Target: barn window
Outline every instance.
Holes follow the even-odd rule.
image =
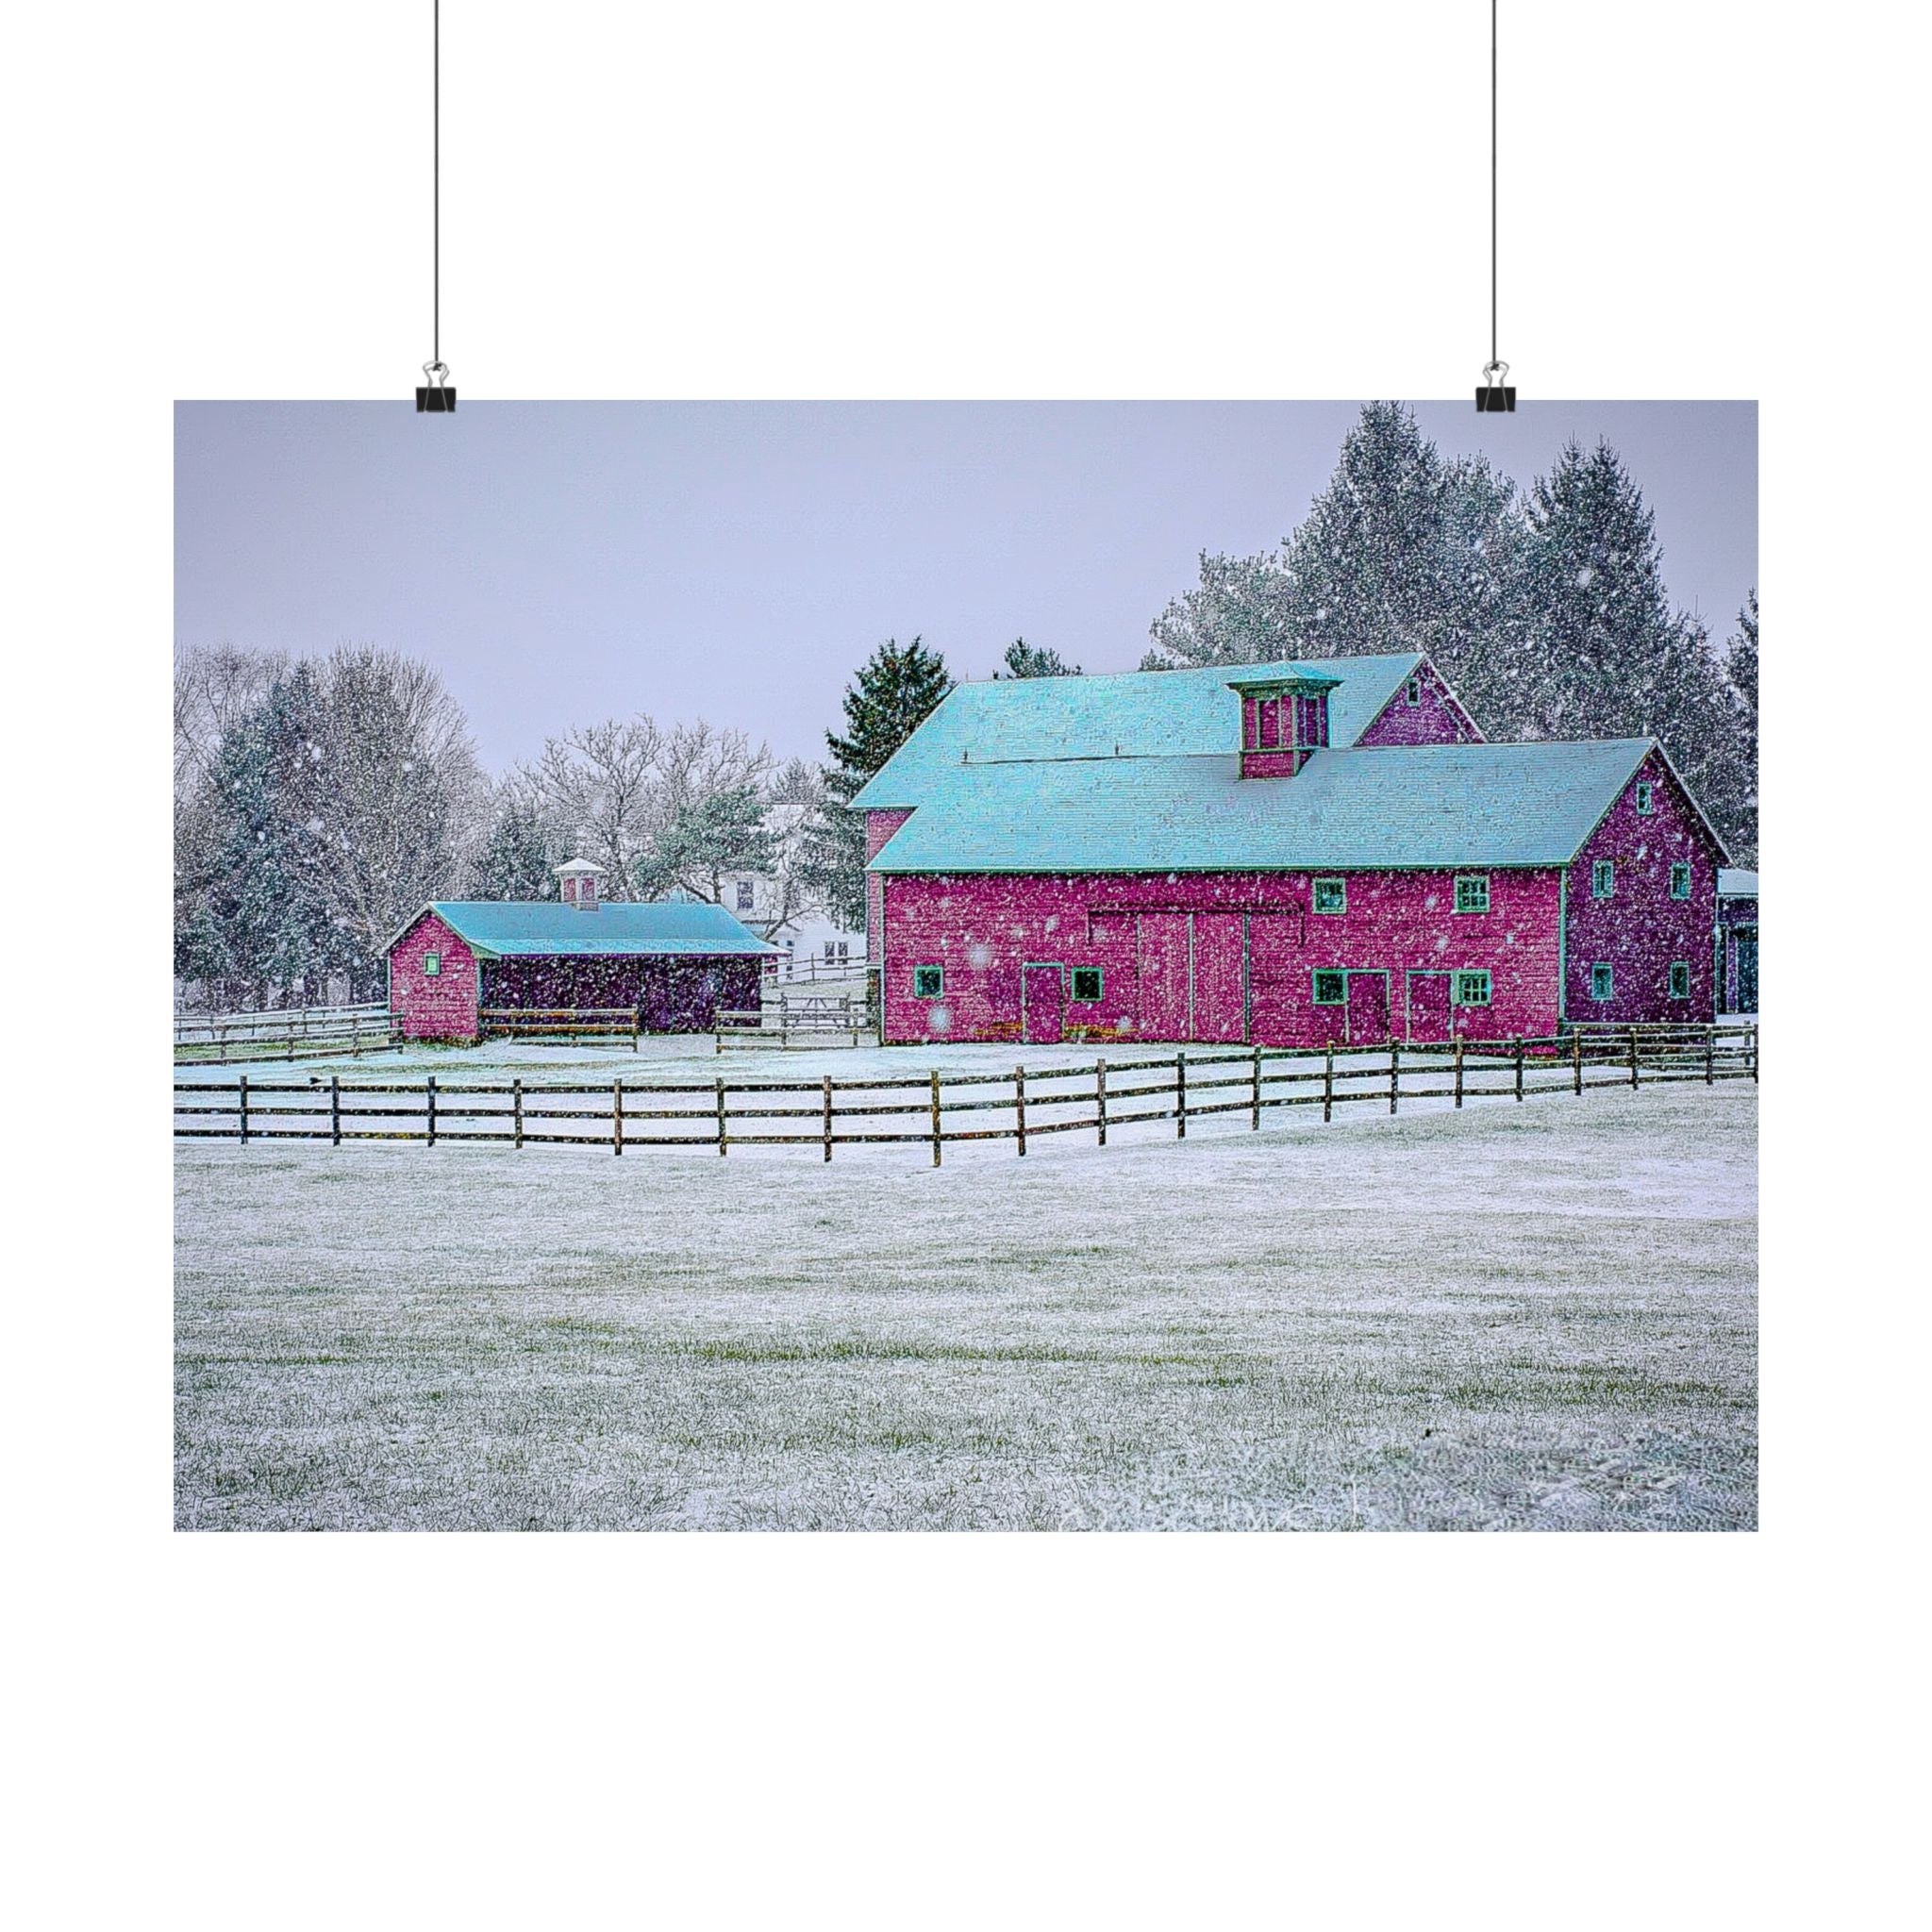
[[[1407,681],[1406,701],[1407,706],[1413,708],[1421,704],[1421,686],[1419,678],[1412,677]]]
[[[1673,862],[1670,871],[1670,895],[1673,899],[1687,900],[1691,896],[1691,866],[1687,862]]]
[[[1609,860],[1598,860],[1592,863],[1591,877],[1591,893],[1594,898],[1608,898],[1614,895],[1614,863]]]
[[[1339,877],[1316,877],[1312,883],[1312,908],[1317,914],[1343,914],[1346,909],[1346,881]]]
[[[1454,910],[1458,913],[1486,913],[1490,908],[1490,882],[1488,874],[1462,874],[1455,876],[1454,889]]]
[[[1096,967],[1075,968],[1072,970],[1072,999],[1076,1002],[1097,1002],[1102,998],[1103,979],[1103,969]]]
[[[1341,1005],[1346,1003],[1346,976],[1344,972],[1336,970],[1314,970],[1313,974],[1312,1003],[1319,1005]]]
[[[1459,1006],[1486,1006],[1490,1004],[1491,991],[1490,972],[1486,971],[1459,971],[1453,976],[1453,1002]]]
[[[1690,995],[1690,966],[1687,961],[1672,962],[1669,971],[1669,996],[1674,999],[1688,999]]]
[[[1648,781],[1641,781],[1636,786],[1635,809],[1641,815],[1650,815],[1654,809],[1654,785]]]
[[[753,909],[755,899],[755,888],[751,881],[739,881],[736,887],[736,904],[738,911],[745,911]]]
[[[429,952],[423,955],[422,969],[425,977],[435,977],[440,975],[441,969],[441,956],[436,952]]]
[[[938,964],[923,964],[915,967],[913,977],[913,990],[915,997],[928,999],[941,997],[943,990],[943,968]]]
[[[1592,999],[1598,1001],[1609,1001],[1613,996],[1613,970],[1609,963],[1593,963],[1591,968],[1591,994]]]

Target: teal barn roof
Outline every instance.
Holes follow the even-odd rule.
[[[924,799],[868,868],[881,874],[1136,872],[1551,865],[1569,862],[1654,745],[1649,738],[1576,742],[1480,743],[1318,751],[1293,777],[1241,779],[1237,756],[1095,757],[950,767],[924,779]]]
[[[762,955],[775,951],[724,908],[707,903],[654,902],[606,902],[591,912],[556,901],[527,902],[433,902],[428,908],[479,953],[498,957],[527,956]]]
[[[1329,698],[1329,742],[1351,747],[1424,660],[1416,653],[1231,665],[1194,670],[976,682],[958,685],[852,801],[860,809],[919,806],[936,778],[964,765],[1073,758],[1222,754],[1235,750],[1239,733],[1239,701],[1229,685],[1236,680],[1314,678],[1337,680]]]

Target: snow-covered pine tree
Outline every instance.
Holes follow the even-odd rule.
[[[843,696],[846,735],[825,734],[832,760],[825,770],[826,802],[802,841],[799,870],[802,880],[840,923],[857,931],[865,921],[865,837],[862,816],[847,808],[852,799],[953,688],[942,658],[916,637],[905,647],[889,638],[861,667]]]
[[[1758,657],[1758,598],[1754,586],[1739,614],[1737,628],[1728,642],[1724,667],[1737,715],[1740,759],[1744,767],[1744,792],[1739,811],[1734,848],[1741,864],[1756,865],[1757,851]]]
[[[310,665],[299,662],[225,736],[212,771],[223,824],[208,910],[233,974],[248,982],[258,1002],[289,995],[291,981],[303,981],[303,998],[316,998],[328,975],[345,969],[352,950],[330,914],[324,889],[326,780],[322,773],[326,723],[319,683]]]
[[[489,900],[533,902],[557,897],[555,867],[570,857],[547,833],[534,803],[511,794],[502,799],[466,885],[470,896]]]
[[[1404,404],[1369,403],[1342,443],[1335,475],[1279,550],[1246,558],[1203,553],[1197,588],[1171,603],[1150,629],[1155,644],[1141,668],[1427,650],[1456,683],[1507,619],[1519,544],[1511,483],[1478,457],[1446,463]]]
[[[723,904],[724,877],[731,874],[771,874],[775,869],[779,842],[767,824],[767,805],[758,787],[743,784],[678,806],[669,824],[658,830],[651,853],[638,863],[635,882],[640,898],[656,899],[679,891],[711,904]]]
[[[1016,638],[1007,650],[1003,661],[1005,669],[994,673],[995,679],[1054,677],[1082,675],[1080,666],[1067,664],[1052,647],[1030,646],[1024,638]]]

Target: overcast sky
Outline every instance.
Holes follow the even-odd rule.
[[[370,641],[427,658],[468,710],[486,765],[499,770],[572,724],[647,709],[663,722],[703,716],[767,739],[781,755],[819,756],[849,675],[880,639],[923,634],[958,675],[986,677],[1017,634],[1097,672],[1135,668],[1159,608],[1194,581],[1200,549],[1250,553],[1278,542],[1328,478],[1357,404],[497,404],[464,401],[453,418],[418,417],[407,403],[180,404],[176,415],[176,647],[219,642],[310,652]],[[1467,402],[1416,406],[1419,422],[1447,456],[1479,450],[1525,485],[1571,437],[1616,445],[1654,509],[1673,600],[1702,612],[1721,639],[1757,576],[1757,406],[1748,403],[1529,404],[1511,416],[1479,416]]]

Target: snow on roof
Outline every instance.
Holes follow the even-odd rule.
[[[870,864],[876,873],[1081,872],[1554,865],[1570,861],[1655,744],[1648,738],[1574,742],[1476,743],[1318,751],[1293,778],[1241,779],[1238,755],[1083,758],[955,766],[929,774],[918,808]]]
[[[852,801],[859,808],[917,807],[936,778],[963,764],[1098,758],[1221,754],[1234,750],[1239,726],[1231,681],[1317,678],[1337,680],[1329,700],[1329,740],[1336,747],[1352,746],[1424,660],[1417,653],[1232,665],[1190,670],[975,682],[958,685]]]
[[[602,874],[606,869],[581,858],[569,860],[554,869],[559,874]]]
[[[724,908],[708,903],[606,902],[593,913],[557,901],[487,902],[434,902],[427,908],[475,948],[493,956],[762,955],[775,951]]]
[[[1720,897],[1757,897],[1758,893],[1758,876],[1756,871],[1732,868],[1720,868],[1717,876],[1717,892]]]

